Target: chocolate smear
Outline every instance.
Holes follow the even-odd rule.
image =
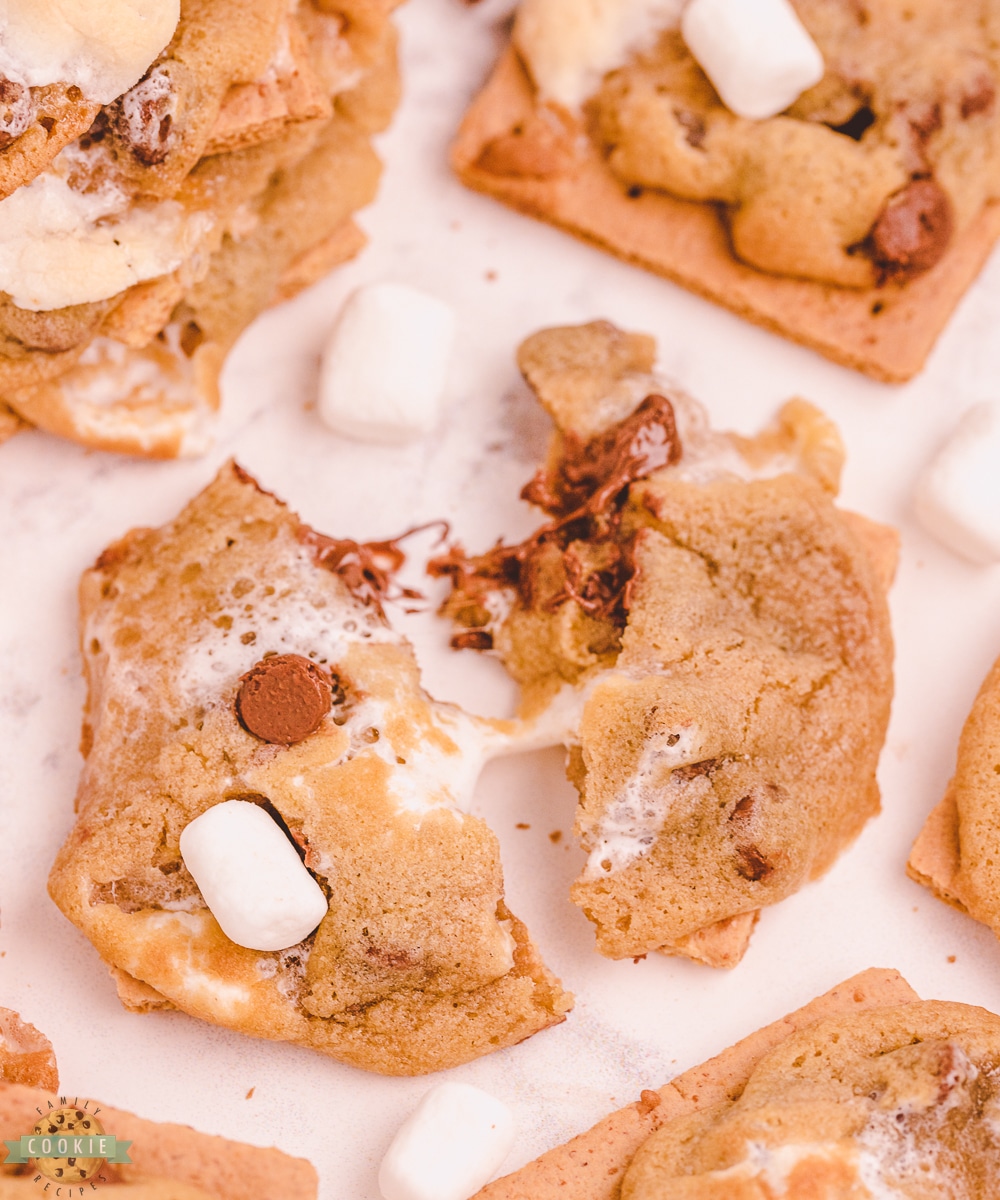
[[[587,614],[624,628],[628,606],[628,590],[635,573],[634,534],[622,529],[622,516],[630,484],[679,461],[682,453],[672,406],[667,398],[653,393],[634,412],[612,428],[587,440],[571,432],[564,435],[557,462],[539,471],[521,492],[522,498],[538,506],[552,518],[525,541],[515,545],[499,544],[481,556],[470,556],[457,543],[427,566],[431,576],[451,578],[453,600],[458,595],[468,611],[486,612],[486,599],[499,589],[513,588],[523,608],[538,606],[550,613],[571,599]],[[464,621],[469,627],[451,640],[456,648],[490,649],[493,641],[483,622]],[[539,587],[543,563],[558,562],[560,587],[543,598]]]

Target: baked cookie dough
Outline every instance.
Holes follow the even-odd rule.
[[[885,596],[895,560],[895,533],[834,506],[844,451],[836,429],[819,411],[799,399],[784,406],[774,426],[752,439],[712,431],[701,406],[653,373],[654,341],[600,322],[536,333],[519,347],[518,365],[557,427],[548,462],[521,493],[549,517],[526,541],[472,557],[457,546],[431,566],[453,584],[444,608],[459,627],[452,644],[496,653],[523,689],[523,717],[567,726],[568,776],[580,792],[575,829],[589,858],[572,896],[595,926],[599,951],[615,959],[661,950],[723,967],[740,961],[760,907],[778,902],[826,870],[879,809],[876,772],[892,696],[892,644]]]
[[[928,1200],[991,1196],[1000,1159],[995,1120],[1000,1019],[989,1011],[962,1004],[920,1000],[896,972],[869,970],[657,1090],[652,1089],[587,1132],[482,1190],[475,1200],[546,1200],[568,1194],[579,1200],[747,1200],[886,1197]]]
[[[1000,937],[1000,865],[997,814],[1000,803],[1000,660],[996,662],[982,685],[960,737],[955,773],[941,802],[930,815],[911,852],[907,870],[910,877],[929,888],[939,898],[986,924]]]
[[[99,1190],[121,1200],[259,1200],[316,1200],[318,1183],[313,1165],[273,1148],[261,1148],[198,1132],[186,1126],[150,1121],[84,1098],[59,1096],[56,1063],[49,1040],[9,1010],[0,1009],[0,1144],[31,1134],[106,1133],[131,1144],[127,1150],[129,1164],[115,1164],[102,1160],[46,1160],[47,1172],[40,1171],[33,1159],[22,1165],[0,1162],[0,1200],[29,1200],[46,1188],[54,1196],[68,1182],[79,1195]]]
[[[483,759],[510,744],[510,723],[479,720],[426,696],[411,646],[388,626],[382,606],[401,556],[396,544],[362,545],[317,534],[232,463],[163,530],[135,530],[103,553],[81,583],[81,641],[88,683],[77,821],[51,872],[50,895],[108,962],[126,1008],[143,1011],[167,1006],[255,1036],[299,1043],[361,1068],[388,1074],[416,1074],[450,1067],[510,1045],[564,1019],[572,999],[544,966],[525,929],[505,905],[497,839],[481,820],[464,811]],[[183,862],[180,833],[206,809],[231,799],[257,803],[282,825],[329,901],[327,915],[302,942],[271,953],[249,950],[226,938]],[[295,695],[294,713],[276,711],[272,697]]]
[[[260,0],[237,8],[226,0],[183,0],[175,35],[134,86],[110,102],[87,109],[87,120],[44,161],[28,163],[20,149],[30,129],[0,148],[0,163],[22,162],[0,206],[0,411],[0,439],[31,425],[94,447],[157,457],[202,453],[211,441],[221,365],[240,333],[268,304],[288,298],[361,249],[364,239],[351,217],[375,195],[380,169],[370,137],[388,123],[400,94],[390,0]]]
[[[571,44],[554,46],[558,24],[544,16],[562,0],[524,0],[510,48],[468,114],[453,148],[453,164],[463,181],[673,279],[755,321],[879,379],[898,381],[916,374],[958,300],[977,274],[1000,231],[1000,18],[993,0],[979,0],[956,9],[939,1],[842,4],[841,0],[795,0],[795,9],[824,55],[826,74],[785,112],[768,120],[750,121],[727,110],[669,19],[682,5],[648,4],[649,32],[616,55],[613,46],[573,112],[551,94],[565,95],[565,83],[552,64],[570,72]]]

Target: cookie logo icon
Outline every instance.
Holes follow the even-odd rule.
[[[86,1187],[91,1190],[106,1178],[102,1170],[106,1163],[126,1164],[131,1161],[127,1152],[132,1143],[107,1133],[97,1115],[101,1110],[90,1101],[60,1097],[57,1103],[50,1101],[47,1112],[39,1108],[40,1117],[30,1133],[6,1142],[7,1152],[6,1165],[33,1163],[36,1173],[33,1180],[48,1191],[52,1184],[78,1186],[81,1195]],[[76,1189],[62,1193],[61,1186],[54,1194],[77,1195]]]
[[[48,1148],[67,1151],[66,1157],[38,1157],[34,1160],[38,1171],[48,1179],[64,1182],[81,1182],[95,1178],[104,1164],[105,1158],[80,1157],[68,1151],[81,1147],[83,1138],[99,1137],[106,1132],[98,1119],[80,1108],[66,1107],[56,1110],[36,1123],[32,1132],[42,1146],[47,1138],[53,1144]],[[61,1145],[63,1141],[67,1143],[65,1147]]]

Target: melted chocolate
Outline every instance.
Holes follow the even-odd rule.
[[[557,463],[539,471],[521,492],[523,498],[543,509],[552,519],[523,542],[510,546],[500,543],[482,556],[469,556],[457,543],[427,566],[431,576],[451,578],[453,592],[484,611],[486,596],[500,588],[514,588],[524,609],[538,606],[550,612],[572,599],[590,616],[624,627],[629,602],[628,591],[635,573],[634,535],[622,530],[622,515],[630,484],[680,460],[681,450],[671,401],[654,393],[619,424],[587,441],[572,433],[565,434]],[[489,649],[493,646],[490,633],[468,620],[470,628],[451,639],[455,648]],[[542,599],[540,595],[540,576],[544,562],[558,560],[562,585]]]
[[[394,577],[406,561],[406,555],[399,544],[416,533],[435,527],[442,527],[442,538],[447,536],[448,524],[440,521],[411,528],[395,538],[376,542],[359,543],[353,540],[332,538],[304,525],[300,529],[298,538],[312,550],[318,564],[338,575],[353,596],[363,604],[374,608],[380,618],[385,619],[383,604],[388,601],[425,599],[421,592],[399,585]]]

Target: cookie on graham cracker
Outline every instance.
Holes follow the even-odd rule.
[[[100,1114],[101,1131],[128,1142],[128,1165],[95,1161],[96,1175],[78,1174],[72,1187],[52,1174],[43,1179],[33,1159],[22,1165],[0,1162],[0,1200],[25,1200],[47,1189],[54,1195],[82,1194],[98,1189],[125,1200],[316,1200],[318,1181],[311,1163],[273,1148],[262,1148],[199,1132],[187,1126],[150,1121],[87,1099],[83,1109],[84,1097],[61,1097],[55,1059],[49,1040],[9,1010],[0,1008],[0,1141],[14,1141],[34,1131],[49,1132],[44,1126],[39,1130],[39,1114],[59,1114],[82,1121],[90,1114]],[[62,1119],[50,1131],[66,1132]],[[77,1167],[77,1160],[69,1159],[67,1165]]]
[[[645,1090],[639,1100],[622,1108],[587,1131],[481,1190],[474,1200],[555,1200],[569,1195],[574,1200],[620,1200],[623,1177],[639,1148],[658,1130],[672,1122],[740,1097],[758,1063],[791,1037],[821,1021],[917,1002],[919,998],[895,970],[870,969],[848,980],[793,1013],[751,1035],[701,1066],[693,1068],[657,1090]]]
[[[880,287],[845,287],[761,271],[738,260],[716,205],[627,182],[613,172],[602,146],[559,107],[540,104],[535,87],[514,47],[509,47],[466,116],[452,148],[452,165],[464,183],[668,278],[758,324],[877,379],[896,383],[917,374],[954,308],[980,270],[1000,233],[1000,204],[989,202],[968,218],[937,265],[900,285],[891,281]],[[679,125],[676,137],[683,143],[686,131]]]
[[[932,891],[940,899],[990,927],[1000,937],[1000,877],[998,853],[997,815],[1000,804],[1000,660],[996,661],[981,687],[960,736],[955,772],[939,805],[932,811],[914,845],[906,868],[909,876]]]
[[[517,1042],[564,1019],[573,1000],[544,966],[524,927],[505,905],[497,839],[466,807],[480,765],[507,738],[507,724],[473,718],[423,693],[412,647],[389,627],[381,606],[400,556],[394,544],[363,546],[318,535],[232,463],[175,520],[160,530],[135,530],[106,551],[81,582],[81,639],[89,688],[82,739],[86,759],[77,800],[78,819],[49,877],[51,896],[111,966],[124,1006],[141,1012],[168,1006],[248,1034],[304,1045],[361,1068],[388,1074],[415,1074],[450,1067]],[[229,940],[209,910],[180,853],[180,834],[201,812],[230,798],[256,802],[283,822],[329,901],[328,913],[305,941],[278,952],[251,951]],[[248,717],[242,682],[270,670],[306,671],[325,682],[326,702],[310,732],[284,739]]]
[[[654,339],[597,322],[535,333],[519,349],[521,371],[557,425],[548,462],[521,493],[551,518],[526,541],[471,557],[458,545],[431,565],[453,583],[444,610],[458,626],[453,645],[495,652],[522,687],[525,718],[562,720],[569,755],[567,773],[581,795],[575,826],[589,860],[571,895],[596,927],[598,950],[617,959],[659,950],[723,967],[740,961],[761,906],[776,903],[828,869],[880,805],[875,775],[892,697],[892,645],[886,601],[897,545],[894,531],[834,507],[844,453],[836,428],[801,399],[785,405],[773,426],[753,439],[715,432],[698,404],[654,373]]]

